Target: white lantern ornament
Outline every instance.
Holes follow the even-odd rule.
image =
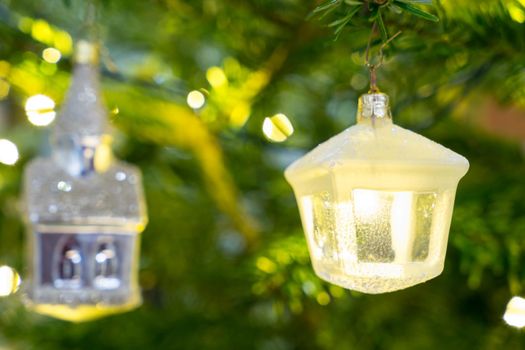
[[[140,289],[137,282],[140,236],[147,222],[140,171],[135,167],[113,159],[110,146],[110,137],[107,128],[107,111],[102,104],[98,76],[98,54],[97,45],[81,40],[77,45],[72,83],[61,113],[54,127],[52,141],[52,156],[48,158],[38,158],[30,162],[25,171],[25,189],[29,234],[29,278],[26,290],[30,307],[37,312],[70,321],[79,322],[133,309],[141,303]]]
[[[318,146],[286,169],[285,176],[293,188],[297,200],[314,270],[318,276],[327,281],[345,288],[371,294],[384,293],[406,288],[433,278],[442,273],[456,188],[459,181],[467,172],[470,163],[464,157],[422,136],[393,124],[387,95],[373,88],[370,93],[360,96],[356,124]]]

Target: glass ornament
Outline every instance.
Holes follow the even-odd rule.
[[[112,158],[107,122],[107,112],[102,103],[98,75],[97,46],[81,40],[77,46],[72,82],[66,99],[52,133],[52,153],[50,157],[37,158],[30,162],[25,171],[24,187],[29,233],[29,277],[26,290],[29,306],[37,312],[62,319],[77,322],[89,320],[110,314],[130,310],[141,304],[141,296],[137,278],[140,240],[140,234],[145,228],[147,218],[140,172],[136,167]]]
[[[456,188],[459,181],[467,172],[470,163],[464,157],[422,136],[393,124],[387,94],[376,92],[360,96],[356,124],[321,144],[288,167],[284,173],[295,192],[314,270],[320,278],[345,288],[371,294],[390,292],[424,282],[440,274],[443,268]]]

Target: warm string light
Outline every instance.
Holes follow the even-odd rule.
[[[55,48],[61,52],[61,54],[68,55],[72,52],[72,39],[69,33],[51,25],[43,19],[34,19],[27,17],[21,17],[18,22],[18,27],[21,31],[30,35],[36,40],[49,46]]]
[[[20,277],[16,271],[12,268],[8,266],[4,265],[5,266],[0,266],[0,297],[5,297],[10,295],[14,293],[18,290],[21,283]]]
[[[507,5],[507,8],[510,16],[512,20],[518,23],[525,23],[525,0],[518,0],[519,4],[519,5],[510,1]]]
[[[2,163],[6,165],[13,165],[17,162],[19,158],[19,154],[17,146],[12,142],[6,139],[0,139],[0,163]]]
[[[188,105],[193,109],[199,109],[204,106],[205,102],[206,102],[204,94],[197,90],[192,90],[194,91],[189,92],[186,100]]]
[[[41,94],[36,95],[32,96],[26,101],[25,108],[26,114],[30,123],[36,126],[46,126],[52,123],[56,117],[55,106],[55,102],[49,97],[45,95]]]
[[[276,142],[282,142],[288,139],[293,133],[294,129],[292,124],[286,115],[280,113],[270,117],[266,117],[263,122],[262,129],[264,135],[269,141]]]
[[[509,325],[514,327],[521,328],[525,327],[525,299],[518,296],[514,296],[507,305],[505,313],[503,317],[504,321]]]
[[[50,63],[55,64],[60,60],[62,56],[59,50],[50,47],[43,50],[42,54],[42,58],[47,62]]]
[[[225,73],[224,72],[220,67],[211,67],[207,70],[206,75],[206,77],[211,86],[215,88],[219,88],[227,85],[228,84],[228,80]]]

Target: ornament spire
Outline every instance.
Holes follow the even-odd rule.
[[[71,85],[53,131],[53,154],[56,162],[72,176],[86,176],[94,172],[102,172],[108,169],[111,162],[110,137],[108,132],[107,117],[107,111],[103,105],[98,71],[99,51],[98,45],[92,42],[82,40],[77,43],[74,58],[74,70]]]
[[[98,68],[98,45],[84,40],[77,42],[74,59],[74,70],[70,87],[66,98],[54,128],[54,137],[58,138],[65,134],[69,135],[86,136],[95,136],[107,133],[107,112],[103,105],[100,90],[100,86]]]

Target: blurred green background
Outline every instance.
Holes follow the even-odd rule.
[[[385,49],[385,64],[378,73],[379,87],[391,96],[395,123],[424,135],[468,157],[472,168],[459,185],[444,274],[438,278],[406,290],[382,295],[363,295],[324,283],[313,274],[293,194],[282,174],[285,167],[308,150],[354,123],[357,97],[369,87],[364,55],[371,25],[368,10],[359,11],[334,42],[333,29],[325,25],[344,15],[353,2],[343,3],[323,19],[306,17],[320,2],[293,0],[106,0],[99,3],[98,29],[104,45],[102,73],[104,95],[115,130],[115,151],[118,157],[141,166],[151,221],[144,234],[139,275],[145,304],[135,311],[77,325],[26,312],[20,292],[0,300],[0,349],[277,349],[525,349],[524,333],[505,324],[502,318],[507,303],[513,295],[525,295],[525,239],[525,0],[441,0],[423,8],[439,16],[438,24],[384,7],[382,18],[390,35],[402,29],[402,34]],[[70,79],[72,40],[84,34],[85,2],[77,0],[0,0],[0,136],[17,144],[21,159],[13,166],[0,164],[0,264],[12,265],[25,277],[24,232],[20,209],[20,179],[25,162],[48,151],[48,128],[30,124],[23,108],[28,97],[42,93],[56,102],[58,111]],[[269,142],[262,132],[263,119],[281,112],[287,116],[296,131],[282,143]],[[201,91],[206,105],[192,111],[186,99],[191,90]],[[43,51],[55,47],[62,57],[55,64]],[[373,50],[376,54],[381,38],[373,37]]]

